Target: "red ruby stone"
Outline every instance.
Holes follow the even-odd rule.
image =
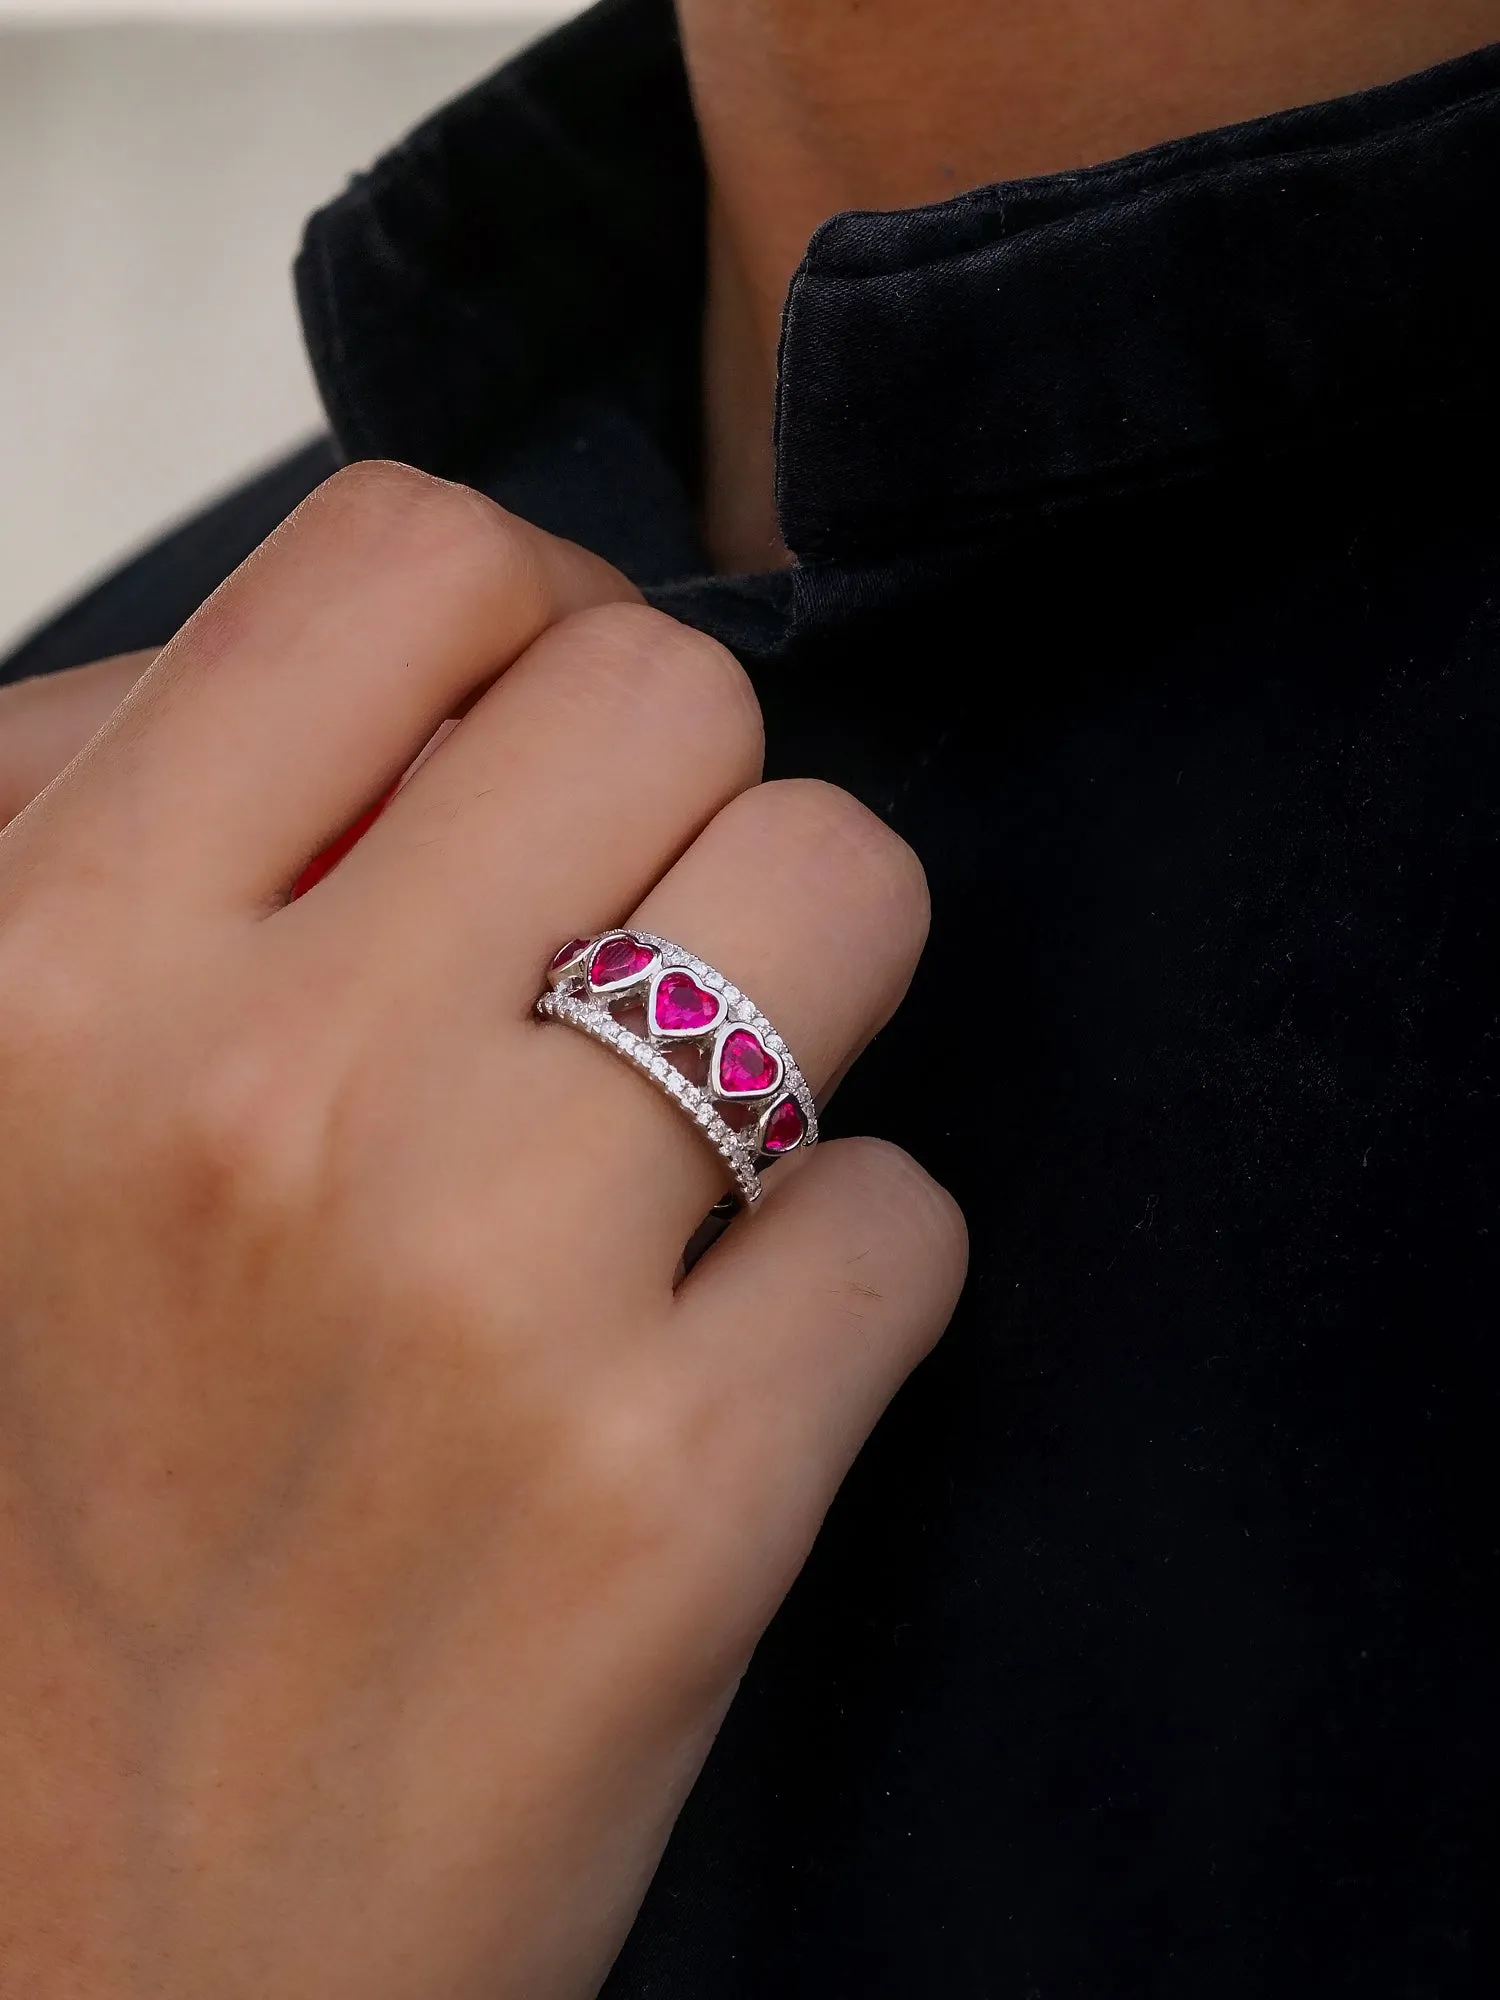
[[[561,970],[579,957],[588,946],[589,938],[574,938],[562,947],[554,956],[549,965],[549,971],[556,972]]]
[[[774,1087],[780,1076],[780,1065],[776,1057],[766,1050],[755,1033],[748,1029],[737,1029],[726,1038],[720,1050],[718,1064],[718,1083],[721,1093],[727,1096],[757,1096]]]
[[[589,982],[594,989],[604,989],[637,977],[651,966],[656,956],[653,949],[627,935],[609,939],[597,949],[590,964]]]
[[[800,1145],[806,1133],[806,1119],[796,1099],[788,1096],[775,1108],[767,1122],[762,1143],[764,1152],[778,1155],[788,1153]]]
[[[701,987],[691,975],[683,971],[675,971],[663,976],[656,989],[653,1011],[655,1026],[666,1033],[704,1032],[715,1024],[721,1010],[719,996]]]

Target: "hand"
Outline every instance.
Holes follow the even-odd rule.
[[[110,716],[154,658],[150,652],[121,655],[56,674],[0,687],[0,828],[23,810],[66,766]]]
[[[963,1272],[962,1228],[950,1201],[904,1156],[870,1141],[828,1145],[778,1171],[769,1194],[673,1289],[682,1244],[722,1188],[719,1163],[669,1102],[599,1047],[530,1013],[554,943],[629,918],[693,946],[756,994],[819,1085],[838,1073],[899,1000],[924,935],[924,886],[911,852],[849,798],[814,784],[758,786],[759,719],[743,673],[717,645],[640,606],[613,571],[455,488],[378,466],[334,479],[188,624],[69,773],[0,838],[0,1990],[32,2000],[556,2000],[597,1990],[753,1647],[871,1423],[948,1317]],[[301,869],[479,689],[463,720],[349,857],[301,901],[285,900]]]

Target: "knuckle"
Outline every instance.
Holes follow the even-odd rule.
[[[534,624],[544,622],[549,599],[537,532],[477,491],[394,461],[368,460],[342,467],[310,497],[295,519],[365,543],[385,561],[409,568],[439,568],[445,573],[477,571],[492,585],[498,584],[520,612],[532,611]]]
[[[669,718],[675,730],[721,740],[738,755],[759,758],[762,739],[762,715],[748,676],[734,655],[712,638],[640,603],[615,602],[572,613],[556,627],[557,639],[569,648],[570,679],[575,696],[593,706],[606,705],[628,717]]]
[[[278,1053],[242,1043],[231,1049],[216,1051],[183,1080],[167,1125],[177,1182],[187,1206],[198,1214],[230,1210],[287,1214],[310,1209],[322,1159],[322,1100]]]
[[[819,856],[822,866],[837,873],[844,896],[870,906],[872,915],[909,933],[919,947],[929,925],[930,905],[926,873],[915,850],[889,825],[847,791],[818,779],[775,780],[741,796],[725,811],[745,816],[739,833],[751,833],[769,863],[772,857],[782,858],[788,867],[805,866],[809,856]]]
[[[352,510],[377,514],[383,512],[398,514],[423,509],[457,490],[448,483],[417,468],[394,460],[357,460],[338,469],[310,496],[307,507],[316,510]]]
[[[417,469],[394,461],[362,460],[340,468],[318,487],[298,511],[303,520],[330,518],[337,524],[424,521],[436,510],[442,509],[456,489]]]

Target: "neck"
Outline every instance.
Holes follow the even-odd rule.
[[[711,188],[704,368],[706,466],[705,533],[722,570],[763,569],[785,560],[773,508],[771,425],[780,306],[811,232],[829,215],[848,207],[891,208],[937,200],[973,186],[1087,165],[1196,131],[1389,81],[1500,37],[1500,0],[919,0],[677,0]]]

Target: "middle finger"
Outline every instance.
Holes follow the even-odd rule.
[[[719,644],[642,605],[613,605],[575,614],[547,631],[462,719],[338,868],[291,913],[301,921],[338,923],[389,964],[408,964],[455,996],[471,986],[476,956],[483,962],[486,1003],[507,1002],[523,1014],[535,996],[536,970],[564,935],[604,929],[643,894],[723,804],[758,778],[762,743],[759,709],[743,669]]]

